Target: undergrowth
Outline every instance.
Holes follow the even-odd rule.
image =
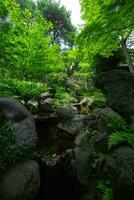
[[[34,151],[29,149],[27,143],[16,143],[15,141],[15,137],[13,133],[13,127],[11,121],[7,121],[3,123],[0,126],[0,173],[2,173],[5,169],[15,165],[16,163],[17,162],[24,159],[29,159],[33,158],[35,153]]]
[[[112,147],[117,145],[121,143],[125,143],[131,146],[132,147],[134,147],[134,126],[133,122],[132,124],[127,124],[124,119],[120,116],[116,114],[117,115],[111,115],[109,118],[109,126],[110,126],[114,129],[113,133],[109,136],[108,141],[108,149],[111,149]]]

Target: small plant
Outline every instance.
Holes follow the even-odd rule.
[[[100,166],[101,162],[102,164],[103,158],[103,157],[101,153],[97,152],[94,150],[92,150],[92,156],[93,160],[91,164],[92,168],[97,168],[95,167]]]
[[[128,144],[133,147],[134,147],[134,124],[127,125],[127,124],[122,117],[116,114],[116,115],[111,114],[113,115],[110,115],[109,120],[109,126],[111,126],[113,128],[114,132],[109,136],[108,141],[108,149],[112,149],[110,148],[112,147],[119,144],[119,143],[123,142]]]
[[[99,180],[98,182],[97,180],[97,189],[99,189],[101,193],[102,197],[101,199],[104,200],[113,200],[113,192],[109,185],[109,182],[103,180]]]
[[[31,99],[37,99],[41,93],[42,93],[50,89],[48,85],[46,84],[41,83],[37,82],[25,81],[23,79],[23,81],[15,79],[4,77],[0,77],[0,96],[9,97],[15,97],[26,102]]]
[[[105,98],[103,94],[101,93],[103,92],[98,91],[94,91],[91,95],[91,99],[95,100],[96,101],[105,101]]]
[[[93,169],[99,167],[100,167],[103,162],[104,161],[108,159],[108,155],[106,154],[104,154],[95,150],[94,148],[91,153],[92,153],[92,160],[91,165]]]
[[[68,92],[65,91],[64,88],[58,88],[56,93],[55,96],[55,107],[57,107],[63,105],[65,106],[63,107],[67,107],[71,105],[71,103],[75,102],[76,100],[76,98],[68,93]]]
[[[120,131],[117,131],[114,133],[110,136],[109,135],[108,144],[108,149],[109,149],[114,146],[117,145],[122,142],[128,143],[130,146],[134,147],[134,134],[132,133]]]
[[[11,122],[9,121],[7,121],[3,123],[2,124],[0,127],[0,173],[7,168],[13,166],[18,161],[24,159],[32,158],[35,152],[31,151],[33,150],[28,149],[28,144],[24,143],[15,143],[15,137],[13,133],[13,127]]]
[[[108,126],[112,127],[114,130],[118,130],[118,131],[122,130],[126,131],[127,129],[127,125],[125,121],[121,116],[116,113],[111,113],[113,114],[109,114],[109,122]]]

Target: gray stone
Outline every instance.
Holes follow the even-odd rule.
[[[102,152],[107,152],[108,148],[108,143],[107,141],[109,136],[114,132],[114,128],[110,124],[110,118],[116,116],[120,117],[119,116],[119,114],[113,111],[111,108],[107,107],[105,108],[99,108],[95,110],[94,111],[87,119],[88,121],[88,130],[90,134],[94,134],[95,144]]]
[[[61,119],[62,120],[69,120],[73,118],[74,118],[77,113],[77,109],[73,107],[65,108],[67,107],[59,107],[58,109],[57,107],[56,113]]]
[[[81,106],[86,107],[90,107],[93,103],[94,101],[93,100],[88,98],[85,98],[81,100],[79,104]]]
[[[84,133],[86,134],[78,135],[75,141],[75,148],[66,150],[65,154],[64,155],[65,159],[68,161],[68,165],[69,169],[68,169],[71,176],[74,174],[82,185],[83,187],[84,185],[84,190],[90,183],[92,174],[91,163],[91,158],[92,156],[91,151],[91,147],[89,143],[89,135],[88,133]]]
[[[23,143],[27,142],[29,148],[32,147],[32,148],[36,146],[37,142],[37,135],[35,127],[35,123],[32,115],[22,104],[17,101],[13,99],[7,98],[2,98],[1,96],[0,101],[0,111],[4,114],[7,119],[12,121],[16,143]]]
[[[112,70],[114,71],[110,71],[98,74],[95,79],[95,84],[98,89],[102,90],[106,97],[108,106],[110,107],[121,114],[128,116],[133,116],[134,114],[134,74],[129,72],[127,72],[120,70]]]
[[[69,119],[67,120],[62,120],[57,126],[58,128],[69,133],[69,134],[73,135],[77,134],[81,127],[82,129],[84,122],[84,116],[82,115],[78,115],[73,118],[70,118],[70,121]]]
[[[112,184],[116,187],[114,188],[119,188],[123,190],[132,190],[134,195],[133,187],[134,189],[134,149],[133,149],[129,147],[120,147],[112,153],[111,158],[110,155],[106,162],[105,167],[105,173],[107,173],[107,175],[112,182]]]
[[[49,92],[45,92],[41,94],[40,93],[39,99],[42,100],[49,98],[53,97],[52,96],[52,94],[48,91]]]
[[[27,107],[29,111],[35,114],[38,113],[39,109],[38,111],[38,102],[34,100],[29,100],[27,103]]]
[[[3,175],[0,180],[0,199],[3,200],[35,200],[36,195],[38,191],[40,183],[39,172],[39,168],[38,164],[34,161],[30,160],[32,161],[26,161],[18,164],[14,167],[6,171]]]
[[[39,103],[39,109],[43,112],[53,112],[54,111],[53,106],[54,100],[52,98],[48,98],[46,99],[42,99]]]
[[[107,141],[109,136],[113,133],[114,130],[113,129],[111,125],[110,127],[109,120],[110,122],[110,117],[118,115],[118,114],[114,112],[111,108],[106,107],[105,109],[98,109],[98,111],[96,110],[98,112],[97,115],[98,113],[97,120],[97,129],[98,127],[97,131],[96,140],[96,144],[102,152],[103,151],[107,151],[108,147],[107,145],[108,143]]]

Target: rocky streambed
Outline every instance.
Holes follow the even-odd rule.
[[[45,99],[45,105],[42,104],[42,112],[37,115],[33,115],[21,104],[15,100],[6,98],[0,98],[0,109],[6,118],[11,121],[14,129],[15,143],[25,143],[25,147],[34,151],[36,150],[36,155],[30,160],[26,159],[18,162],[13,166],[2,173],[0,179],[0,200],[50,200],[55,198],[59,199],[88,200],[102,200],[106,198],[116,200],[134,200],[134,167],[133,130],[133,111],[134,107],[133,100],[134,91],[133,88],[134,78],[133,74],[116,70],[98,75],[95,80],[97,87],[101,89],[106,96],[107,102],[104,104],[100,104],[96,107],[92,107],[92,111],[82,115],[73,107],[65,108],[61,107],[55,111],[51,110],[49,114],[45,110],[48,103]],[[120,132],[123,133],[123,140],[120,139]],[[114,133],[116,133],[116,137],[112,138]],[[116,86],[120,87],[118,91]],[[50,105],[46,109],[50,109]],[[123,85],[123,81],[126,86]],[[127,91],[127,97],[125,93]]]

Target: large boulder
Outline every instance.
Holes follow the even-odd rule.
[[[114,70],[112,71],[106,72],[98,74],[95,79],[95,84],[98,89],[102,90],[102,91],[105,95],[107,99],[108,106],[112,108],[116,111],[124,115],[129,116],[133,116],[134,114],[134,74],[129,72],[127,72],[120,70]]]
[[[113,186],[116,198],[114,199],[120,199],[127,200],[125,199],[133,200],[134,194],[134,149],[126,146],[127,147],[123,146],[125,147],[121,147],[115,150],[112,154],[107,160],[105,165],[104,170],[107,175],[108,178],[110,179]]]
[[[69,120],[75,117],[77,113],[77,109],[74,107],[59,107],[58,109],[57,107],[56,113],[59,117],[60,119],[66,121],[64,120]]]
[[[32,161],[28,161],[22,162],[18,164],[14,167],[6,171],[3,175],[0,180],[0,199],[3,200],[35,200],[36,195],[38,191],[40,183],[39,172],[39,168],[38,164],[34,161],[30,160]]]
[[[51,89],[48,91],[40,94],[39,99],[42,100],[49,98],[54,98],[55,94],[56,91],[53,89]]]
[[[111,108],[107,107],[105,109],[101,108],[95,109],[93,113],[87,118],[88,120],[88,129],[90,133],[90,135],[94,135],[95,143],[96,147],[102,152],[107,152],[108,148],[108,143],[107,141],[110,135],[115,131],[113,126],[111,122],[112,118],[118,117],[118,118],[120,117],[118,113],[114,112]]]
[[[0,97],[0,111],[7,119],[12,121],[16,143],[27,143],[29,148],[32,147],[32,148],[36,146],[37,140],[37,135],[35,127],[35,123],[32,115],[22,104],[17,101],[13,99]]]
[[[54,98],[53,100],[55,93],[55,91],[53,90],[49,90],[51,91],[45,92],[41,94],[40,95],[38,99],[39,106],[39,110],[42,112],[53,112],[54,110],[53,105],[54,107]]]
[[[26,105],[28,109],[31,113],[37,114],[39,111],[38,105],[39,106],[37,101],[33,100],[28,100],[27,105]]]
[[[77,109],[76,108],[72,106],[73,107],[67,107],[69,108],[63,107],[59,107],[56,112],[57,116],[58,116],[60,121],[57,126],[58,128],[59,129],[68,133],[71,135],[73,135],[77,134],[79,130],[83,127],[85,120],[86,117],[83,115],[78,115]]]
[[[78,115],[73,118],[66,120],[62,120],[62,121],[58,123],[57,127],[61,130],[65,131],[70,134],[73,135],[77,134],[82,127],[83,127],[84,123],[84,121],[85,117],[82,115]]]
[[[39,103],[39,107],[40,111],[45,112],[49,113],[47,112],[53,112],[54,110],[53,106],[54,100],[51,98],[46,98],[48,99],[41,100]]]
[[[66,150],[66,151],[64,155],[66,161],[68,161],[67,163],[68,172],[70,175],[71,176],[75,176],[77,180],[81,183],[82,186],[82,188],[83,186],[85,191],[90,184],[91,179],[92,175],[91,164],[91,147],[89,141],[89,133],[85,133],[81,135],[79,135],[77,136],[75,142],[75,148]]]

